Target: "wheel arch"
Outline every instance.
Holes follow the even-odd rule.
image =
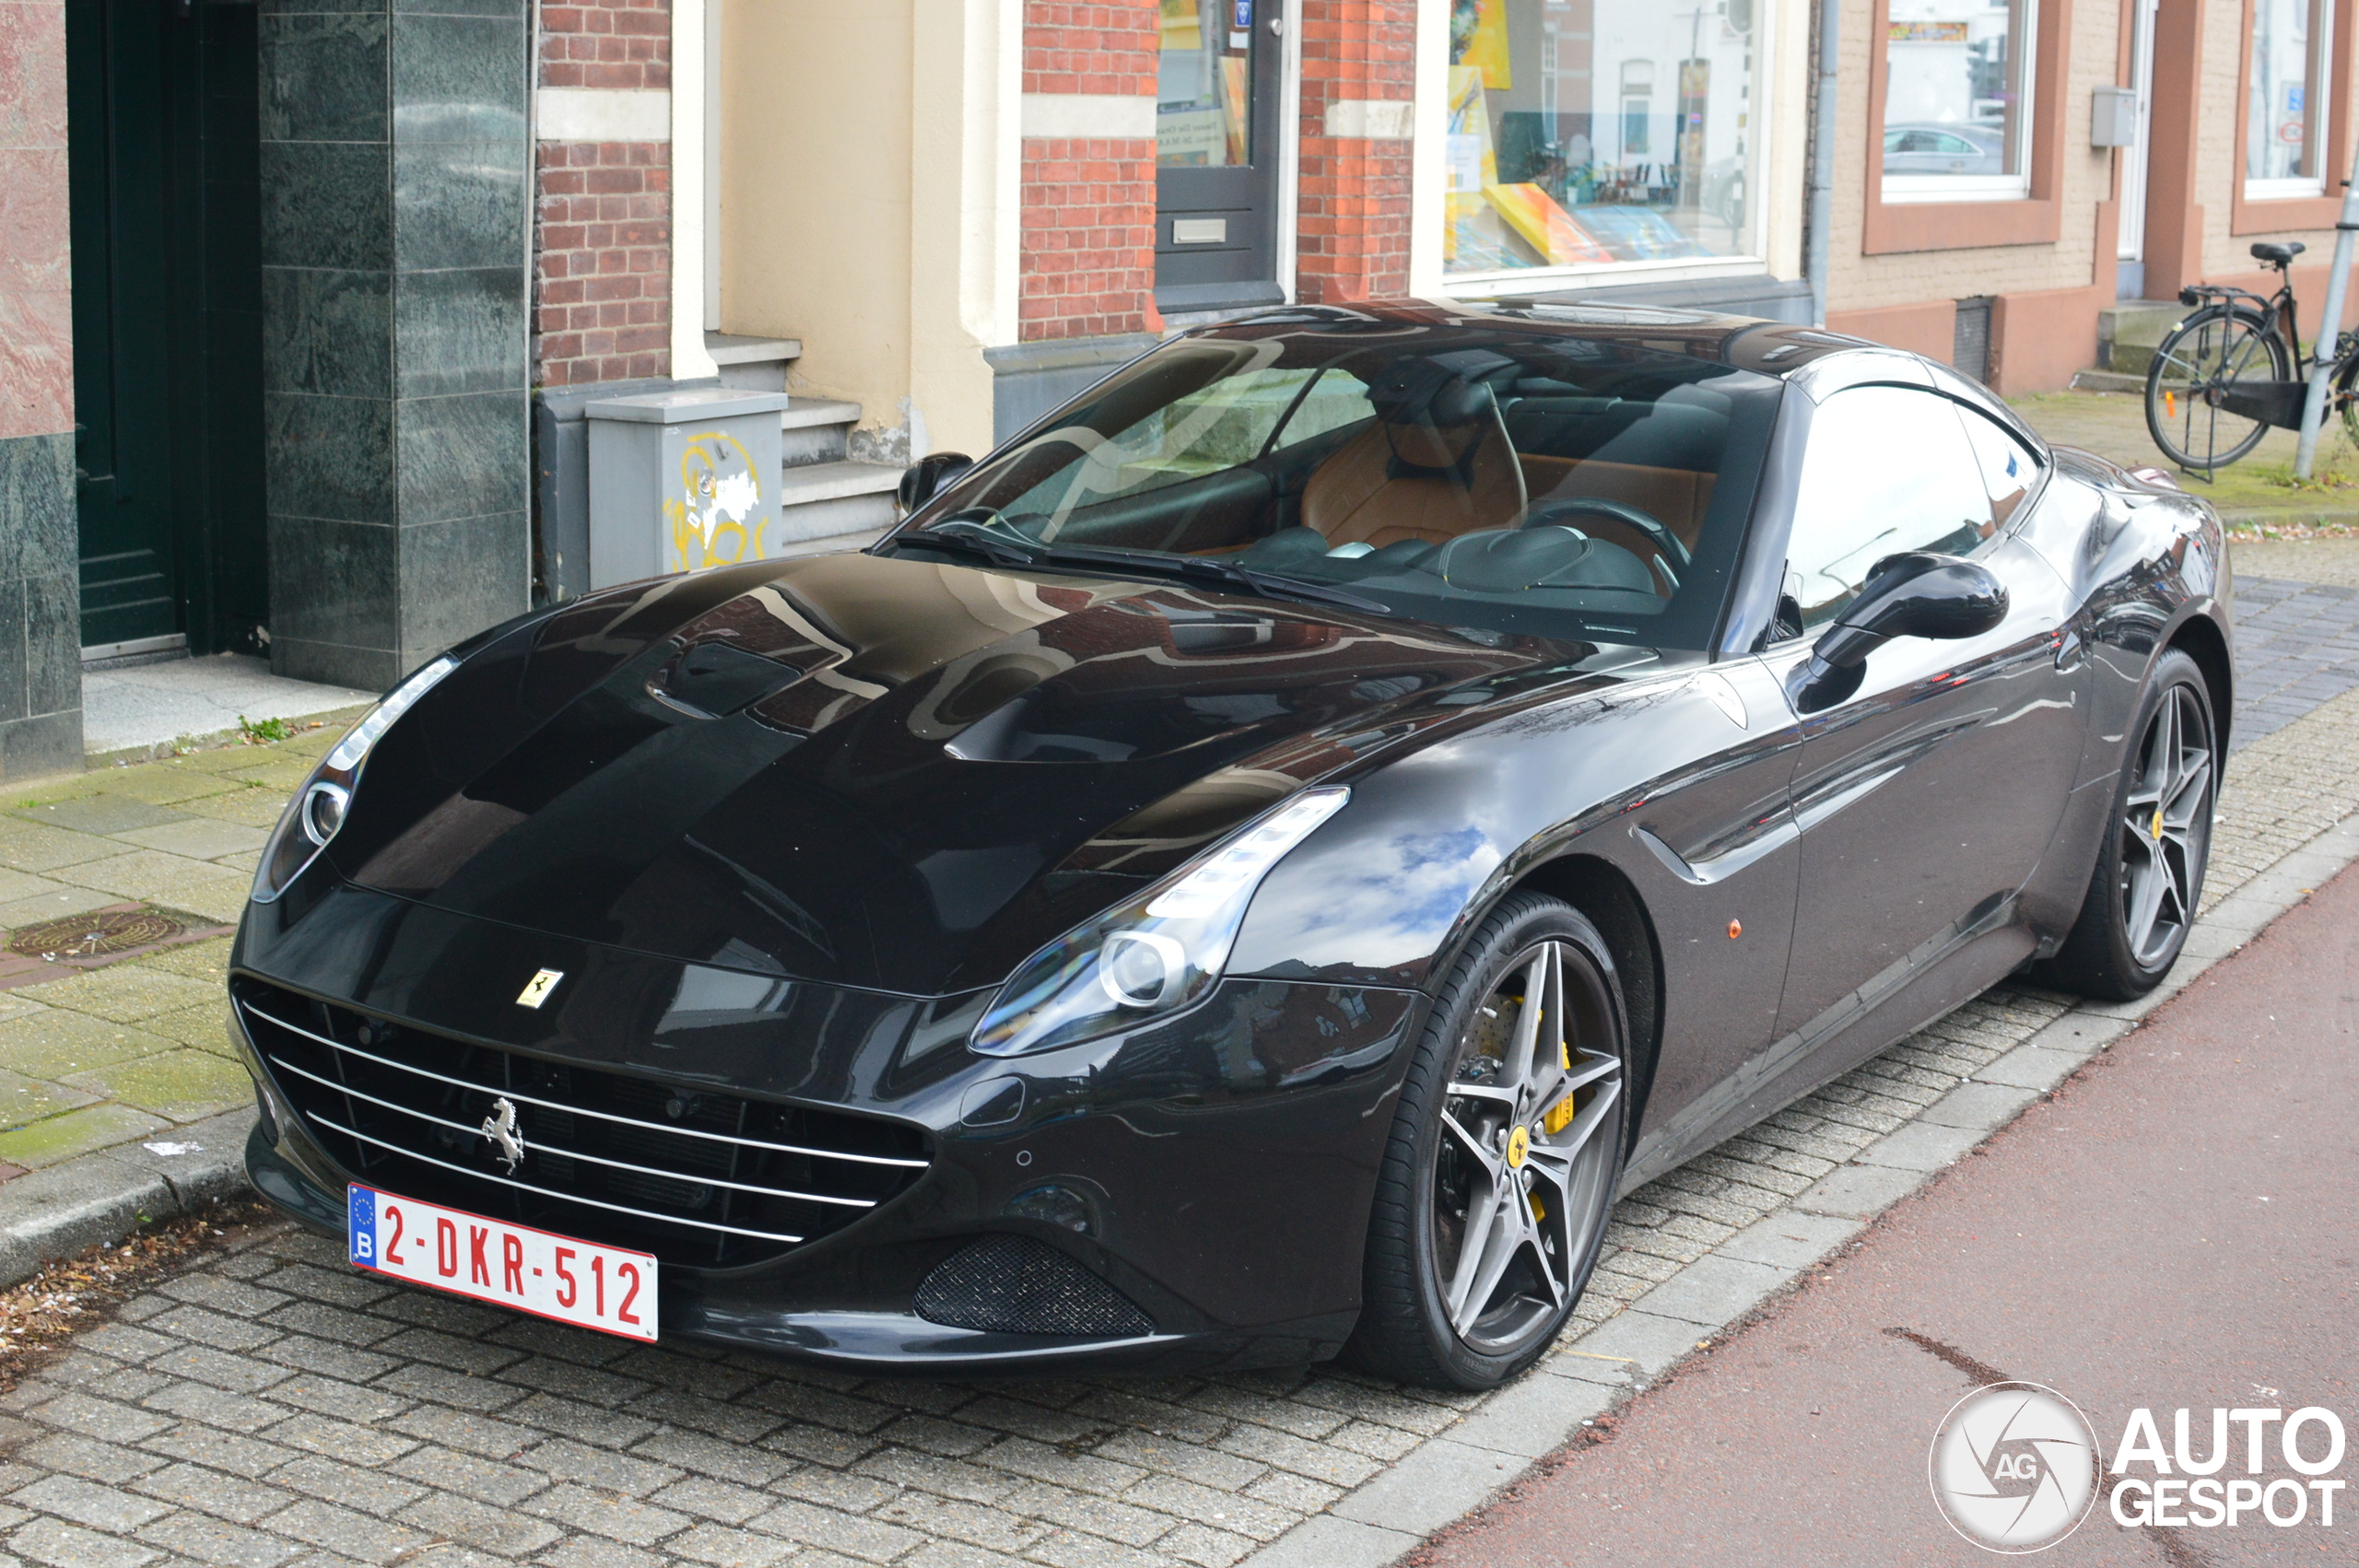
[[[1633,1045],[1629,1137],[1636,1137],[1661,1049],[1664,972],[1660,941],[1648,907],[1626,875],[1610,861],[1590,853],[1568,853],[1535,865],[1498,895],[1499,899],[1527,890],[1557,898],[1588,918],[1605,940],[1623,989]]]
[[[2168,638],[2164,650],[2177,649],[2186,652],[2201,670],[2212,706],[2217,762],[2224,762],[2229,747],[2234,696],[2233,663],[2224,634],[2210,616],[2200,614],[2188,616]]]

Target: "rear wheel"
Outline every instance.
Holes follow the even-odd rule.
[[[1627,1015],[1610,954],[1593,925],[1566,904],[1536,895],[1512,896],[1485,920],[1444,984],[1409,1072],[1379,1176],[1367,1245],[1363,1316],[1346,1353],[1360,1368],[1388,1378],[1448,1388],[1485,1389],[1518,1375],[1537,1360],[1565,1324],[1593,1267],[1626,1145]]]
[[[2224,391],[2240,381],[2257,383],[2292,379],[2288,352],[2281,335],[2265,328],[2263,318],[2248,310],[2216,304],[2195,311],[2162,340],[2150,370],[2145,392],[2145,417],[2155,445],[2180,468],[2208,473],[2243,459],[2260,442],[2271,426],[2221,407]]]
[[[2334,404],[2340,415],[2346,438],[2355,449],[2359,449],[2359,354],[2355,354],[2341,364],[2333,382]]]
[[[2046,978],[2062,989],[2104,1000],[2127,1000],[2143,995],[2161,981],[2179,954],[2200,903],[2218,778],[2213,715],[2208,686],[2193,659],[2174,649],[2159,660],[2131,732],[2138,738],[2125,757],[2107,837],[2082,912],[2065,945],[2043,968]]]

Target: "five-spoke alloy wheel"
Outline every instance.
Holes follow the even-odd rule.
[[[2182,651],[2169,650],[2157,661],[2130,732],[2136,739],[2125,756],[2111,823],[2081,915],[2062,949],[2042,967],[2044,978],[2065,989],[2108,1000],[2130,1000],[2153,989],[2176,961],[2199,907],[2218,783],[2217,735],[2209,687],[2194,661]]]
[[[1365,1306],[1351,1354],[1367,1370],[1404,1380],[1461,1388],[1487,1388],[1536,1361],[1568,1317],[1593,1265],[1626,1144],[1627,1019],[1619,983],[1604,941],[1583,916],[1556,900],[1523,894],[1505,901],[1474,935],[1438,997],[1405,1086],[1372,1213]]]

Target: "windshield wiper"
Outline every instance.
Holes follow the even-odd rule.
[[[1289,598],[1389,614],[1388,604],[1344,588],[1308,582],[1272,574],[1221,558],[1167,555],[1098,546],[1052,547],[1023,543],[971,523],[952,532],[939,525],[894,537],[886,544],[897,550],[903,545],[968,555],[1000,566],[1039,568],[1073,567],[1129,575],[1174,577],[1240,588],[1262,597]]]
[[[1030,567],[1040,565],[1041,551],[979,530],[949,532],[934,529],[922,529],[885,541],[883,545],[896,551],[904,546],[932,549],[978,557],[994,565]]]
[[[1215,581],[1269,598],[1294,598],[1390,614],[1388,604],[1344,588],[1309,582],[1262,571],[1226,558],[1164,555],[1101,547],[1069,547],[1047,549],[1042,558],[1050,562],[1093,563],[1125,571]]]

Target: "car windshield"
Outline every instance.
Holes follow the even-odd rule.
[[[935,496],[883,549],[1022,566],[1168,575],[1273,596],[1318,598],[1452,626],[1677,648],[1707,647],[1734,572],[1780,388],[1773,379],[1605,335],[1588,337],[1435,312],[1434,319],[1347,315],[1268,319],[1187,333],[1135,362]]]

